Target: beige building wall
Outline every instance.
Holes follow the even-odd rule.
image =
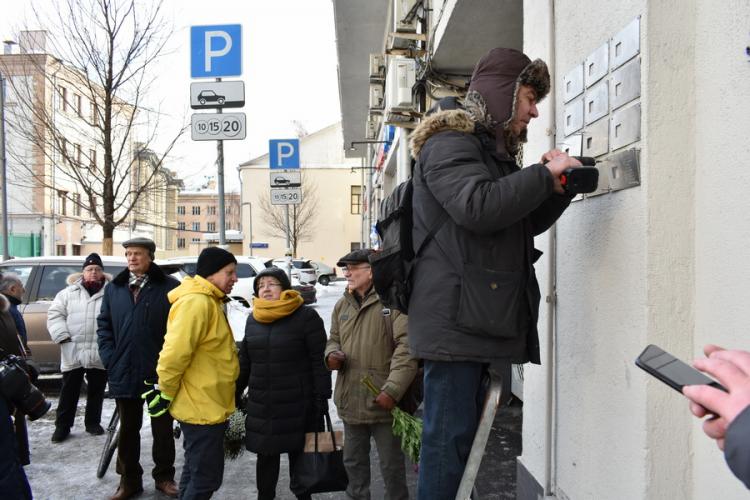
[[[341,125],[337,123],[300,139],[302,177],[304,186],[314,186],[317,206],[312,224],[313,234],[309,240],[303,241],[298,246],[297,256],[319,261],[334,266],[338,259],[360,243],[361,211],[361,199],[355,192],[361,188],[362,179],[359,159],[344,159]],[[239,166],[242,188],[242,215],[245,238],[243,254],[272,258],[283,257],[286,247],[285,238],[269,227],[269,216],[260,209],[260,199],[270,199],[270,172],[267,154]],[[268,248],[250,248],[251,243],[268,243]],[[351,194],[354,185],[355,196]]]

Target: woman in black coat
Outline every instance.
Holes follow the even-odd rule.
[[[256,479],[259,500],[273,499],[278,479],[281,453],[288,453],[290,468],[303,450],[305,433],[323,429],[322,418],[331,394],[331,377],[323,362],[326,334],[322,320],[315,310],[304,305],[299,293],[291,289],[289,279],[282,269],[271,267],[260,272],[254,282],[253,314],[247,320],[245,335],[239,352],[240,374],[237,383],[237,397],[238,405],[245,388],[249,387],[246,423],[246,448],[257,454]]]

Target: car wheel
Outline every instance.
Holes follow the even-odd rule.
[[[206,104],[206,100],[203,98],[202,97],[199,101],[201,105],[205,105]]]
[[[219,98],[218,100],[218,104],[221,105],[223,105],[225,103],[225,99],[223,98]]]
[[[321,275],[318,279],[318,283],[319,283],[324,286],[328,286],[330,282],[330,277],[326,275]]]

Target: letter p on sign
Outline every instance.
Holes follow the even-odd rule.
[[[299,168],[300,164],[299,139],[283,139],[279,140],[269,140],[269,167],[272,169],[294,169]]]
[[[241,25],[218,25],[214,26],[191,26],[191,78],[215,78],[241,75],[241,50],[242,46],[241,31]]]

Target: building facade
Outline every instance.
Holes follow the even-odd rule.
[[[296,257],[311,259],[333,266],[341,256],[362,244],[363,213],[362,208],[365,181],[360,159],[345,159],[341,125],[338,123],[300,138],[300,171],[302,183],[302,203],[296,207],[290,205],[291,226],[295,226],[294,210],[299,210],[298,221],[304,221],[299,228],[300,236],[296,251]],[[245,234],[243,254],[273,258],[284,257],[287,248],[283,222],[284,218],[283,205],[273,206],[270,202],[270,182],[269,155],[262,155],[238,166],[242,187],[242,211]]]
[[[176,201],[176,247],[170,256],[197,256],[204,247],[218,245],[219,219],[219,199],[215,181],[211,180],[204,189],[200,190],[179,192]],[[242,225],[240,213],[240,192],[227,192],[225,196],[225,238],[231,252],[240,255],[242,254]]]
[[[493,1],[451,0],[354,3],[334,0],[339,58],[344,135],[354,137],[368,129],[372,111],[370,54],[382,55],[386,69],[397,56],[420,61],[413,89],[413,109],[422,114],[441,96],[464,91],[474,64],[487,50],[497,46],[516,48],[548,62],[553,91],[539,106],[540,117],[531,123],[524,156],[528,165],[552,148],[598,158],[600,190],[575,200],[553,229],[536,239],[536,247],[546,253],[535,265],[544,298],[539,325],[543,365],[527,365],[514,391],[523,398],[523,453],[518,460],[518,499],[554,498],[576,500],[588,499],[745,498],[748,492],[727,468],[720,449],[702,433],[700,421],[691,416],[685,398],[635,367],[634,360],[647,344],[656,344],[687,361],[700,356],[706,343],[750,350],[746,336],[749,266],[745,255],[750,235],[744,192],[750,173],[737,159],[747,157],[750,120],[749,4],[745,2],[553,1]],[[412,167],[407,155],[397,153],[395,171],[408,178]],[[392,150],[405,150],[409,127],[399,128]],[[394,74],[385,73],[383,117],[388,115],[387,88]],[[408,38],[398,32],[411,19],[417,21]],[[372,136],[381,140],[385,130],[379,125]]]

